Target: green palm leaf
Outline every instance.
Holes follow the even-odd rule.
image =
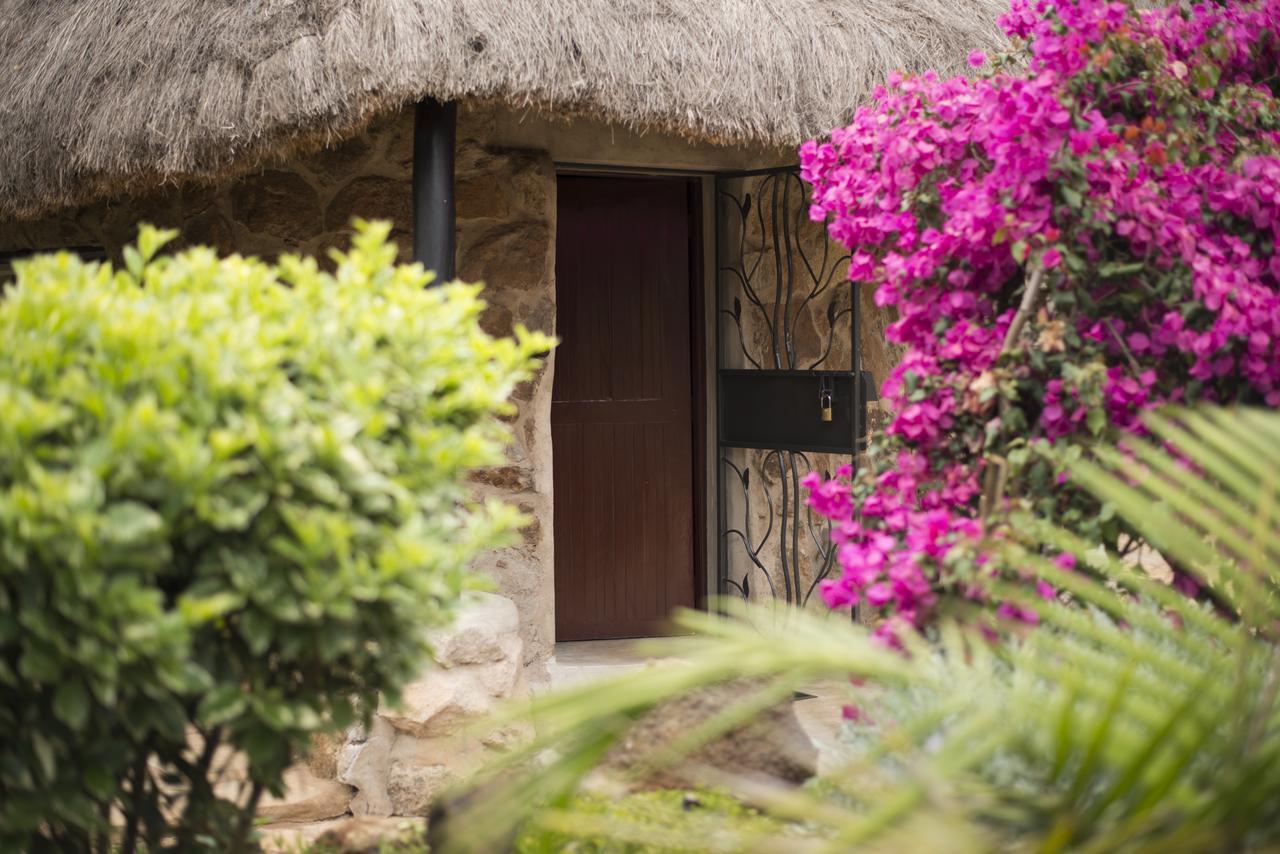
[[[819,783],[801,788],[709,776],[707,781],[734,787],[780,819],[804,829],[803,841],[722,827],[716,839],[685,838],[684,850],[751,850],[924,849],[948,851],[1012,847],[1031,850],[1195,850],[1272,846],[1280,842],[1280,660],[1271,639],[1280,618],[1280,414],[1244,410],[1170,410],[1148,419],[1153,438],[1102,449],[1072,466],[1071,477],[1117,513],[1174,568],[1198,578],[1217,604],[1191,600],[1109,551],[1033,519],[1012,519],[1010,529],[1024,535],[990,543],[1001,564],[1045,578],[1072,600],[1069,604],[1042,601],[1021,584],[1003,581],[992,593],[1038,612],[1042,625],[1021,641],[992,647],[975,632],[955,624],[941,626],[935,641],[912,640],[908,658],[879,649],[860,626],[797,612],[780,621],[772,610],[738,604],[727,608],[730,618],[684,612],[676,621],[697,636],[675,648],[658,641],[648,651],[682,661],[544,698],[534,705],[540,735],[531,753],[511,759],[496,792],[465,814],[451,843],[456,850],[477,850],[473,828],[508,826],[555,802],[557,828],[574,826],[571,794],[632,721],[674,694],[731,679],[752,679],[752,693],[676,745],[655,745],[653,762],[670,762],[789,692],[822,679],[862,676],[877,687],[867,694],[881,723],[869,739],[852,739],[848,764]],[[1070,551],[1089,572],[1065,572],[1043,556]],[[598,835],[609,828],[598,813],[581,818]],[[628,824],[624,836],[634,843],[644,830]]]

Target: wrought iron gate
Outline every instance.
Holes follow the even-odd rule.
[[[835,252],[822,224],[809,221],[809,191],[794,167],[719,175],[716,180],[717,358],[717,429],[718,593],[806,606],[820,581],[832,573],[836,557],[828,521],[817,518],[805,504],[800,479],[811,470],[831,474],[842,462],[856,464],[857,451],[866,434],[866,401],[874,396],[874,385],[861,369],[859,303],[845,274],[848,257]]]

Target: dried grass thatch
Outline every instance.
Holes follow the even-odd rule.
[[[0,215],[21,216],[175,178],[208,178],[243,169],[282,152],[321,145],[351,133],[376,113],[424,97],[483,98],[727,142],[795,143],[837,125],[885,74],[894,68],[958,70],[970,50],[1000,44],[994,20],[1007,0],[0,0]]]

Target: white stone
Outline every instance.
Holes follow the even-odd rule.
[[[498,661],[508,657],[508,649],[503,642],[507,636],[518,636],[519,618],[515,603],[505,597],[489,593],[473,593],[459,611],[454,621],[449,627],[431,632],[428,635],[436,661],[445,667],[457,667]]]
[[[460,730],[494,711],[501,702],[528,696],[523,664],[524,652],[515,605],[510,600],[489,593],[472,596],[451,628],[433,632],[430,637],[441,663],[433,663],[402,691],[398,706],[382,705],[368,734],[353,728],[337,760],[337,779],[358,789],[349,807],[354,815],[424,815],[443,789],[474,774],[494,752],[508,750],[532,737],[532,727],[525,722],[463,735]]]
[[[285,793],[280,799],[265,794],[258,810],[258,815],[270,821],[318,821],[346,815],[352,795],[352,788],[336,780],[317,778],[305,764],[297,764],[286,770],[284,775]]]
[[[392,763],[388,777],[387,787],[397,816],[425,816],[436,798],[459,779],[458,774],[446,764],[423,765],[418,763],[398,760]]]
[[[321,850],[351,854],[387,850],[400,850],[397,841],[420,835],[424,826],[422,820],[393,817],[346,817],[328,821],[304,823],[275,823],[261,828],[262,847],[267,854],[297,854],[302,851],[310,851],[319,843]]]
[[[499,752],[507,752],[531,742],[535,734],[532,724],[527,721],[519,721],[499,728],[492,731],[482,739],[482,743],[486,748]]]
[[[377,715],[397,730],[419,737],[434,737],[452,733],[464,723],[491,712],[495,705],[493,696],[473,668],[459,668],[451,670],[434,670],[404,688],[399,706],[381,708]]]
[[[519,638],[509,635],[504,641],[503,645],[511,654],[506,658],[486,665],[469,668],[488,694],[496,699],[505,699],[514,695],[521,681],[524,669],[521,660],[523,652],[523,645]]]
[[[358,790],[349,805],[353,815],[387,816],[392,814],[392,805],[386,790],[387,768],[396,733],[393,727],[385,721],[375,717],[369,732],[365,733],[358,727],[349,730],[347,742],[338,756],[337,781],[354,787]]]

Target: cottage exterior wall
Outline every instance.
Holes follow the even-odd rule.
[[[794,162],[794,153],[785,149],[719,147],[661,134],[635,132],[589,119],[560,120],[495,106],[465,104],[460,108],[456,155],[457,271],[460,279],[486,282],[484,328],[495,336],[509,334],[517,323],[549,333],[555,333],[556,163],[701,171],[748,169]],[[25,223],[0,222],[0,251],[91,245],[103,247],[113,257],[134,237],[139,220],[180,230],[178,245],[206,244],[220,251],[271,257],[294,251],[325,259],[330,249],[346,245],[352,217],[391,220],[402,262],[410,259],[412,232],[413,111],[409,108],[376,118],[364,132],[333,146],[215,186],[182,186],[105,202]],[[492,576],[500,593],[517,602],[525,662],[538,668],[554,650],[553,498],[550,414],[555,355],[548,357],[535,377],[514,391],[517,413],[510,418],[514,438],[504,465],[473,473],[476,496],[512,501],[532,519],[516,544],[481,557],[476,568]],[[896,355],[883,344],[884,316],[864,296],[864,365],[882,381]],[[710,184],[706,183],[704,246],[713,247]],[[714,258],[707,257],[707,280],[715,279]],[[709,371],[714,369],[714,353],[708,352]]]
[[[540,679],[555,647],[551,404],[555,353],[513,394],[512,439],[505,464],[472,473],[477,498],[497,497],[517,505],[531,520],[515,544],[480,557],[475,568],[489,575],[507,602],[490,604],[516,613],[484,629],[501,641],[499,654],[453,660],[446,642],[439,666],[427,669],[406,693],[405,707],[381,710],[370,731],[352,731],[341,742],[318,743],[310,766],[292,768],[288,796],[263,808],[274,818],[319,818],[349,810],[357,814],[423,814],[438,790],[470,772],[492,751],[505,749],[508,733],[460,745],[448,740],[464,721],[485,714],[498,699],[525,696],[528,678]],[[233,252],[270,258],[289,251],[312,255],[327,263],[328,251],[347,244],[352,217],[391,220],[401,262],[411,259],[413,111],[408,109],[376,119],[364,132],[327,149],[213,186],[181,186],[100,203],[31,222],[0,222],[0,252],[97,245],[116,258],[142,221],[179,230],[178,247],[203,243],[226,255]],[[492,335],[509,335],[517,324],[555,334],[556,164],[700,171],[736,170],[788,163],[794,154],[786,150],[720,148],[664,135],[635,133],[590,120],[557,121],[500,108],[464,105],[460,111],[456,155],[457,275],[465,281],[485,281],[488,307],[480,323]],[[885,318],[864,299],[864,365],[882,381],[895,355],[881,341]],[[704,179],[704,246],[714,247],[713,182]],[[798,329],[804,347],[818,348],[821,329]],[[748,233],[742,254],[760,253],[763,236]],[[768,528],[761,500],[748,528]],[[714,335],[707,335],[707,371],[715,371]],[[708,284],[718,275],[710,251],[703,271]],[[708,286],[703,310],[714,318],[714,289]],[[716,460],[712,422],[705,437],[709,459]],[[764,483],[782,476],[763,465]],[[714,488],[714,471],[704,472],[709,495]]]

